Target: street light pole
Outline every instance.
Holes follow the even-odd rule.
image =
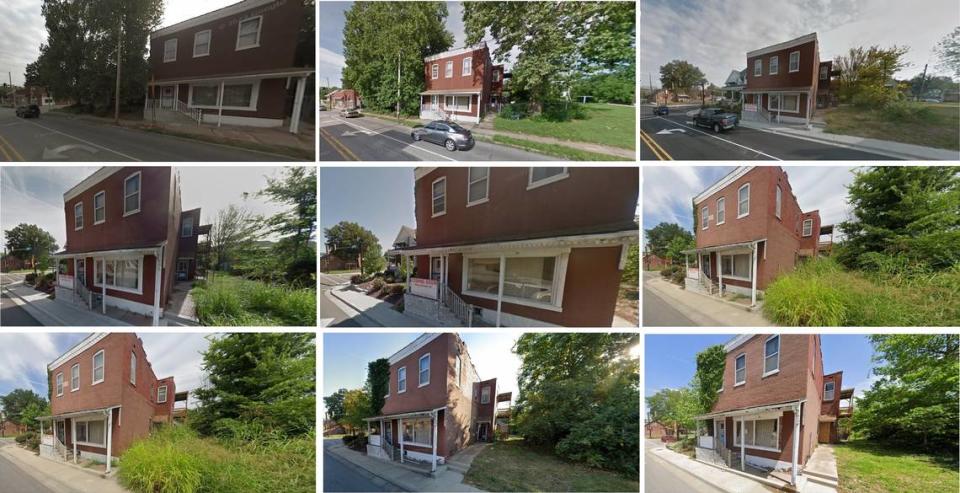
[[[117,66],[116,71],[115,100],[115,124],[119,124],[119,111],[120,89],[121,67],[122,34],[122,16],[118,25],[118,36],[116,62]]]
[[[399,49],[398,52],[397,78],[397,121],[400,122],[400,88],[401,70],[400,59],[401,55]]]

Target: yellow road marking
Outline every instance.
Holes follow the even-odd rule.
[[[7,157],[8,161],[25,161],[22,155],[0,134],[0,150],[3,150],[4,155]],[[11,158],[4,148],[7,148],[13,154],[14,158]]]
[[[337,140],[330,134],[321,127],[320,130],[321,137],[323,137],[341,156],[345,157],[349,160],[360,161],[359,157],[355,155],[352,151],[343,144]]]
[[[641,140],[648,145],[648,146],[653,152],[656,157],[660,160],[673,160],[673,158],[650,136],[642,130],[640,132]]]

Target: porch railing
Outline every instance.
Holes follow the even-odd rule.
[[[450,289],[448,285],[443,284],[440,293],[442,304],[448,308],[452,313],[468,327],[472,327],[472,321],[474,310],[474,306],[463,301],[455,292]]]
[[[157,119],[156,115],[158,111],[172,111],[183,115],[197,122],[198,126],[202,123],[203,113],[201,108],[192,108],[185,102],[175,99],[166,102],[161,99],[154,99],[148,98],[145,102],[144,115],[144,119],[149,119],[155,122]],[[164,102],[171,106],[165,106]]]
[[[79,278],[75,283],[76,287],[74,291],[75,295],[82,303],[86,305],[88,309],[91,308],[92,302],[92,294],[88,288],[84,284]]]
[[[66,446],[60,439],[55,432],[54,435],[54,448],[57,453],[64,461],[68,461],[68,450]]]

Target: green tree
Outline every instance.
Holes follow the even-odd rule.
[[[364,418],[371,417],[370,408],[370,397],[368,393],[362,389],[348,390],[344,397],[344,415],[340,422],[349,429],[352,434],[356,434],[365,424]]]
[[[696,354],[697,369],[692,383],[694,394],[697,402],[698,412],[702,414],[710,413],[716,401],[719,390],[722,386],[726,354],[722,345],[713,345]]]
[[[910,48],[895,46],[885,49],[875,46],[865,49],[861,47],[851,48],[847,55],[836,57],[834,65],[840,71],[839,84],[839,98],[864,107],[878,108],[897,98],[898,91],[895,85],[890,84],[893,75],[909,64],[902,58]]]
[[[389,372],[390,364],[388,358],[380,358],[376,360],[368,363],[367,379],[366,380],[364,390],[369,397],[370,407],[369,413],[373,416],[379,416],[385,403],[385,397],[389,391]]]
[[[203,365],[209,384],[193,391],[200,404],[192,420],[194,427],[203,434],[224,436],[232,432],[236,427],[253,423],[273,432],[288,436],[305,435],[315,429],[316,369],[315,333],[232,333],[219,336],[210,336],[210,345],[203,355]]]
[[[639,246],[630,246],[628,255],[626,265],[621,275],[621,283],[629,283],[635,285],[639,282],[640,274],[640,250]]]
[[[6,245],[11,255],[17,258],[30,261],[36,275],[37,267],[38,262],[45,264],[49,258],[50,254],[54,253],[58,248],[56,241],[50,233],[33,224],[22,223],[11,229],[4,231]]]
[[[287,281],[302,284],[310,283],[316,271],[316,251],[309,245],[316,229],[317,207],[317,176],[315,167],[286,167],[281,178],[267,178],[268,186],[256,195],[268,197],[271,202],[289,205],[289,209],[265,219],[264,223],[268,232],[281,237],[273,249],[287,275]]]
[[[848,188],[848,201],[852,209],[852,218],[838,225],[845,237],[842,247],[837,252],[837,259],[847,267],[874,270],[908,271],[948,268],[960,262],[960,168],[945,166],[920,167],[878,166],[859,171]]]
[[[13,390],[4,396],[0,397],[0,404],[9,420],[17,424],[25,424],[23,413],[32,406],[42,408],[47,406],[47,401],[31,390],[19,388]],[[31,417],[28,414],[27,418]]]
[[[960,26],[957,26],[951,33],[946,35],[936,46],[934,50],[939,59],[938,67],[951,73],[955,79],[960,79]]]
[[[339,258],[346,260],[354,260],[361,256],[363,274],[368,275],[383,269],[384,262],[379,241],[375,235],[370,231],[356,223],[347,221],[342,221],[337,224],[324,230],[324,235],[328,251]]]
[[[686,256],[683,251],[695,248],[696,243],[692,235],[678,235],[673,237],[668,244],[664,258],[666,258],[677,264],[685,262]]]
[[[853,430],[857,435],[873,440],[882,441],[914,449],[919,448],[929,451],[957,453],[958,443],[958,412],[957,403],[960,398],[960,336],[953,334],[884,334],[869,336],[874,348],[874,374],[880,378],[857,401],[857,409],[853,416]]]
[[[51,416],[50,406],[44,400],[42,403],[34,401],[36,402],[31,402],[24,407],[20,415],[20,424],[25,425],[29,431],[39,431],[40,423],[37,418],[41,416]]]
[[[696,426],[693,418],[697,415],[699,405],[698,405],[696,392],[688,387],[682,387],[678,389],[663,389],[646,399],[650,418],[674,429],[674,436],[679,436],[680,429],[691,430]]]
[[[657,225],[644,231],[648,251],[653,253],[662,258],[668,258],[671,245],[675,238],[679,238],[683,241],[682,245],[688,245],[694,242],[694,236],[688,231],[676,223],[670,223],[662,222]]]
[[[357,90],[363,98],[364,105],[380,111],[395,111],[398,98],[398,62],[400,67],[399,96],[401,112],[407,115],[419,114],[420,94],[425,88],[424,58],[444,51],[450,48],[453,42],[453,35],[445,30],[444,22],[448,14],[445,2],[430,1],[426,2],[355,2],[345,14],[345,23],[343,35],[345,66],[342,72],[343,87]]]
[[[348,389],[341,388],[329,396],[323,398],[326,409],[327,418],[335,422],[338,422],[342,420],[344,415],[344,399]]]
[[[699,85],[701,81],[705,79],[705,75],[699,68],[684,60],[674,60],[660,67],[660,79],[662,87],[670,90],[676,93]]]
[[[210,243],[213,266],[214,270],[230,270],[237,259],[239,252],[248,248],[258,236],[259,222],[251,213],[244,208],[230,203],[227,208],[219,210],[211,228]]]

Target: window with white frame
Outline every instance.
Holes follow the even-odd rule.
[[[104,375],[105,377],[104,369],[105,359],[104,350],[100,350],[93,356],[92,361],[92,365],[93,369],[92,374],[92,384],[96,384],[104,381]]]
[[[757,58],[754,62],[754,76],[758,77],[762,76],[762,60],[761,58]]]
[[[447,78],[452,78],[453,76],[453,68],[454,62],[451,60],[446,62],[445,67],[445,73],[444,77]]]
[[[223,107],[234,108],[252,108],[255,88],[255,83],[243,83],[241,84],[225,84],[223,87],[223,95],[221,103]]]
[[[78,362],[71,367],[71,392],[79,390],[80,386],[80,366]]]
[[[500,80],[500,71],[495,69],[493,71],[493,82],[499,82]]]
[[[189,103],[191,106],[200,107],[206,106],[211,107],[216,107],[218,104],[219,85],[209,84],[211,85],[190,85]]]
[[[830,401],[834,400],[835,392],[835,382],[830,381],[825,383],[824,388],[824,394],[823,401]]]
[[[779,418],[770,418],[772,419],[735,420],[735,435],[734,446],[740,446],[742,441],[746,447],[750,447],[773,450],[779,450]]]
[[[490,396],[491,390],[489,386],[484,386],[481,391],[481,401],[480,399],[481,404],[488,404],[490,401]]]
[[[778,56],[771,56],[769,60],[769,75],[776,75],[778,72],[778,68],[779,64],[778,60]]]
[[[430,418],[419,418],[415,419],[403,419],[403,440],[405,444],[414,444],[428,447],[432,447],[432,424]]]
[[[211,30],[206,30],[195,33],[194,36],[193,57],[200,57],[209,55],[210,51],[211,34]]]
[[[62,396],[64,387],[64,378],[63,373],[58,373],[56,376],[56,396]]]
[[[534,188],[567,178],[569,175],[567,167],[531,167],[529,171],[528,190]]]
[[[158,387],[157,392],[157,403],[167,403],[167,397],[168,387],[164,385]]]
[[[472,57],[465,57],[462,62],[462,71],[461,76],[470,76],[472,73]]]
[[[94,195],[93,203],[94,205],[94,212],[95,218],[94,225],[100,224],[105,222],[105,191],[101,191]]]
[[[429,353],[419,358],[418,365],[418,386],[421,387],[430,384],[430,367],[431,357]]]
[[[81,230],[83,227],[83,207],[82,202],[78,202],[74,207],[75,219],[75,230]]]
[[[124,181],[124,206],[123,215],[125,216],[140,212],[141,180],[141,172],[137,172],[127,177]]]
[[[136,386],[137,357],[135,353],[131,352],[130,359],[130,383]]]
[[[398,393],[402,393],[406,391],[406,367],[400,367],[397,372],[398,380]]]
[[[707,229],[709,221],[709,211],[708,206],[704,206],[701,210],[701,229]]]
[[[467,206],[484,202],[488,199],[489,183],[489,174],[490,168],[486,167],[468,167],[468,187]]]
[[[741,354],[736,357],[735,362],[735,386],[740,385],[745,383],[745,354]]]
[[[446,193],[446,177],[442,177],[432,182],[432,218],[446,213],[445,197]]]
[[[781,214],[782,192],[781,188],[778,184],[776,188],[775,203],[775,214],[777,218],[781,218]]]
[[[549,306],[558,307],[560,302],[559,294],[562,290],[560,271],[562,267],[564,254],[548,256],[506,257],[503,290],[503,299],[523,304],[531,304],[535,306]],[[468,258],[466,262],[465,289],[471,295],[492,299],[496,298],[499,284],[500,266],[500,258]]]
[[[469,258],[466,263],[467,271],[465,276],[465,285],[464,290],[474,293],[483,293],[495,297],[499,286],[500,258]]]
[[[194,220],[193,216],[185,216],[183,219],[181,231],[181,237],[189,237],[193,236],[193,224]]]
[[[795,51],[790,53],[789,58],[789,72],[795,72],[799,71],[800,53],[799,51]]]
[[[238,28],[238,34],[236,50],[239,50],[258,47],[259,46],[262,17],[258,16],[240,21]]]
[[[88,421],[76,421],[76,440],[78,444],[92,445],[101,447],[106,445],[106,420],[92,420]]]
[[[779,370],[779,358],[780,340],[779,335],[772,335],[766,339],[764,346],[764,369],[763,374],[766,375],[773,373]]]
[[[717,209],[716,214],[716,220],[715,225],[725,224],[725,198],[722,197],[717,199],[717,203],[716,205]]]
[[[752,279],[751,274],[752,263],[750,254],[735,254],[731,255],[721,255],[720,259],[721,263],[722,273],[724,277],[739,279],[748,281]]]
[[[94,285],[100,287],[105,284],[108,288],[141,294],[142,290],[142,284],[143,266],[142,257],[124,257],[103,260],[94,262]],[[105,270],[101,267],[105,262]]]
[[[802,236],[807,237],[812,236],[812,231],[813,219],[805,219],[802,224]]]
[[[750,207],[750,184],[748,183],[741,186],[738,190],[738,219],[749,215]]]
[[[173,38],[164,41],[163,50],[163,61],[164,63],[176,61],[178,42],[177,38]]]
[[[819,79],[822,80],[827,80],[828,76],[828,66],[825,65],[820,67]]]
[[[768,110],[789,113],[799,113],[800,95],[798,94],[770,94],[768,101]]]
[[[249,110],[255,110],[259,89],[259,82],[243,82],[223,85],[223,98],[220,98],[220,84],[191,84],[189,91],[189,105],[193,107],[214,109],[221,106],[228,109]]]
[[[444,97],[444,105],[447,110],[455,111],[468,112],[472,110],[472,96],[468,95],[464,96],[455,96],[449,95]]]
[[[431,79],[437,79],[439,75],[439,65],[437,64],[432,64],[431,69]]]

